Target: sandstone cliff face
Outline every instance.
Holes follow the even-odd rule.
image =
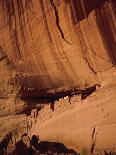
[[[31,137],[34,133],[39,135],[42,140],[62,142],[68,146],[73,148],[77,151],[83,147],[93,151],[109,150],[116,149],[115,143],[116,139],[114,138],[116,127],[115,116],[116,110],[115,105],[116,97],[115,92],[116,80],[116,71],[115,67],[116,63],[116,0],[88,0],[0,0],[0,82],[0,99],[0,113],[1,126],[0,133],[0,140],[11,130],[17,139],[26,131]],[[44,106],[43,110],[39,111],[41,108],[40,104],[32,102],[31,103],[18,100],[16,95],[17,91],[20,92],[23,97],[50,97],[49,95],[58,97],[63,92],[65,97],[68,91],[68,99],[56,102],[54,108],[50,109],[50,105]],[[76,96],[71,97],[75,89],[81,91],[88,87],[95,86],[95,84],[100,84],[101,88],[92,95],[82,100]],[[38,111],[36,118],[32,116],[30,118],[30,112],[33,107],[32,114],[33,116]],[[27,114],[27,110],[29,116],[23,115],[22,114]]]
[[[54,110],[54,111],[51,110],[49,106],[45,106],[45,108],[39,112],[37,117],[35,119],[35,123],[33,120],[33,125],[30,132],[40,136],[40,139],[44,140],[61,142],[70,148],[72,148],[77,151],[77,152],[83,148],[89,149],[91,153],[96,153],[100,154],[100,152],[102,153],[105,151],[116,151],[116,139],[115,135],[116,125],[116,108],[115,103],[116,97],[115,93],[116,93],[115,89],[116,85],[115,86],[114,83],[109,85],[105,85],[95,92],[90,96],[87,98],[83,100],[81,100],[80,96],[76,96],[78,95],[72,97],[70,103],[68,98],[65,99],[55,103]]]
[[[39,0],[0,0],[0,34],[1,36],[0,41],[0,45],[2,49],[9,59],[10,61],[10,66],[13,71],[12,77],[18,76],[17,81],[16,79],[17,84],[21,86],[23,90],[27,90],[29,88],[37,88],[43,90],[47,88],[74,87],[83,88],[99,83],[99,74],[109,69],[115,65],[116,61],[116,55],[115,51],[116,43],[116,36],[115,32],[116,28],[115,14],[116,10],[116,2],[113,0],[109,1],[105,0],[95,0],[94,3],[90,0],[45,0],[47,1]]]

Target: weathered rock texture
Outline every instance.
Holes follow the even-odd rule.
[[[115,135],[116,125],[116,106],[115,108],[116,95],[115,86],[111,84],[106,86],[104,86],[90,96],[84,100],[81,101],[79,97],[78,96],[72,97],[71,101],[69,104],[69,99],[62,100],[56,103],[55,104],[54,111],[52,111],[47,105],[43,110],[39,112],[37,117],[36,118],[36,123],[34,123],[32,127],[31,132],[40,135],[40,139],[44,140],[53,141],[58,141],[63,143],[70,148],[72,148],[77,151],[77,152],[83,148],[89,149],[92,152],[100,152],[112,150],[112,151],[116,151],[116,139],[114,135]]]
[[[81,88],[89,86],[99,82],[98,74],[107,70],[112,67],[116,64],[116,55],[115,51],[116,43],[116,33],[115,35],[116,27],[115,16],[116,8],[115,10],[116,4],[115,0],[96,0],[93,2],[90,0],[45,0],[47,1],[39,0],[0,0],[0,43],[1,49],[7,56],[10,62],[10,66],[13,70],[12,77],[16,77],[16,84],[21,86],[23,93],[30,89],[33,93],[34,87],[42,90],[47,88],[74,87],[76,84],[76,87]],[[25,94],[28,95],[29,91]]]
[[[12,115],[18,114],[25,105],[24,103],[16,104],[15,106],[16,101],[9,101],[6,98],[11,98],[11,95],[19,92],[21,96],[26,98],[31,97],[49,97],[52,93],[52,97],[56,94],[60,92],[64,93],[68,90],[68,96],[74,89],[81,90],[96,84],[107,85],[107,87],[103,88],[91,97],[78,104],[76,99],[77,104],[74,109],[71,102],[75,101],[74,97],[65,102],[64,100],[60,109],[58,113],[46,108],[42,111],[40,111],[40,117],[38,116],[37,120],[34,119],[35,125],[30,127],[29,132],[40,134],[41,139],[53,141],[60,141],[70,147],[72,147],[77,150],[83,147],[88,148],[92,151],[96,149],[101,150],[114,149],[116,142],[115,136],[116,124],[115,119],[116,115],[115,100],[116,102],[115,90],[116,72],[115,68],[116,62],[116,0],[36,0],[0,0],[0,98],[4,98],[6,99],[0,100],[0,106],[2,107],[0,116],[4,117],[3,121],[8,119],[8,115],[14,114]],[[3,125],[1,129],[2,136],[16,126],[18,122],[29,118],[25,116],[20,120],[18,116],[13,127],[14,122],[10,115],[10,121]],[[9,124],[11,125],[10,130],[6,131]],[[13,102],[9,108],[7,104]],[[27,132],[27,127],[23,130]],[[58,106],[56,103],[54,108]],[[49,122],[47,118],[51,118]],[[16,100],[18,96],[16,94]]]

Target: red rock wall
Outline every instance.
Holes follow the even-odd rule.
[[[7,82],[8,73],[3,60],[1,62],[1,49],[7,56],[10,62],[10,67],[12,70],[12,77],[17,77],[16,82],[20,81],[20,85],[25,89],[29,90],[35,88],[43,89],[50,88],[56,89],[66,87],[72,88],[74,87],[83,88],[88,87],[103,80],[106,80],[106,76],[103,75],[105,72],[116,65],[116,4],[115,0],[89,0],[0,0],[0,79],[1,84],[5,78]],[[67,112],[64,113],[62,106],[59,116],[59,111],[56,113],[50,111],[50,116],[48,109],[43,112],[40,119],[35,126],[38,129],[34,131],[32,127],[32,134],[35,133],[39,134],[42,139],[58,141],[62,142],[70,147],[70,146],[77,150],[83,147],[91,149],[93,144],[94,149],[110,149],[115,148],[115,128],[116,130],[115,121],[115,87],[111,91],[105,90],[100,91],[97,97],[83,101],[82,104],[70,110],[71,107],[69,105]],[[56,118],[54,117],[49,122],[44,120],[41,124],[39,121],[51,117],[51,112],[52,115],[56,114]],[[110,79],[112,82],[112,75],[107,74]],[[45,114],[47,110],[48,114]]]
[[[84,100],[80,100],[80,97],[76,96],[72,98],[70,104],[68,98],[55,103],[54,107],[54,111],[51,110],[49,105],[39,112],[38,115],[33,122],[33,124],[31,130],[31,134],[34,134],[39,135],[41,141],[42,140],[60,142],[61,142],[67,146],[67,147],[72,148],[77,151],[81,150],[83,148],[87,149],[92,152],[99,152],[110,151],[116,151],[116,139],[115,135],[116,125],[116,108],[115,103],[116,97],[115,93],[116,93],[115,89],[116,85],[112,84],[101,87],[98,91],[97,91],[93,94]]]
[[[0,0],[0,45],[10,60],[12,66],[17,74],[21,73],[26,76],[26,80],[21,80],[21,83],[25,88],[30,87],[37,87],[42,89],[47,88],[55,88],[63,86],[72,86],[76,85],[80,88],[92,85],[97,82],[98,78],[98,74],[105,71],[112,67],[112,64],[116,64],[116,59],[115,48],[116,44],[115,40],[116,36],[115,32],[116,28],[115,9],[116,4],[114,0],[109,1],[103,0],[95,0],[94,3],[90,0],[62,0],[45,0],[47,1],[39,0]]]

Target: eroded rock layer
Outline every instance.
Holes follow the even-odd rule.
[[[84,147],[92,153],[110,150],[112,151],[116,151],[115,141],[116,119],[116,108],[115,104],[116,98],[115,92],[116,88],[116,71],[115,67],[116,63],[116,0],[87,0],[0,0],[0,142],[11,132],[15,139],[14,147],[17,142],[26,131],[30,137],[34,134],[39,135],[42,140],[51,141],[56,141],[64,143],[68,147],[78,151]],[[4,145],[0,150],[4,151]],[[65,99],[60,99],[65,96]]]
[[[47,1],[39,0],[1,0],[0,3],[0,45],[1,49],[7,56],[10,62],[10,67],[12,71],[12,77],[15,78],[15,83],[22,88],[23,93],[29,90],[33,91],[36,88],[43,90],[47,88],[61,88],[65,87],[72,88],[75,86],[79,88],[83,88],[99,83],[99,73],[104,72],[115,65],[116,61],[116,55],[115,51],[116,43],[116,33],[115,35],[116,27],[116,21],[115,16],[116,8],[115,10],[116,4],[115,0],[96,0],[93,2],[90,0],[45,0]]]
[[[65,99],[55,103],[54,107],[54,111],[53,111],[47,106],[42,110],[40,111],[35,119],[36,120],[31,129],[31,132],[40,136],[40,139],[50,141],[56,141],[61,142],[70,148],[72,148],[77,151],[77,152],[83,148],[89,149],[88,150],[92,153],[104,153],[104,151],[116,151],[116,145],[115,147],[116,141],[115,135],[116,125],[116,114],[115,99],[116,101],[115,89],[116,85],[110,83],[109,85],[105,85],[95,92],[90,96],[84,100],[81,100],[80,96],[73,96],[70,101],[70,103],[68,98]]]

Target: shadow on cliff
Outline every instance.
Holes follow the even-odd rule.
[[[4,155],[4,153],[7,148],[8,144],[11,139],[12,134],[10,133],[5,136],[7,137],[4,137],[2,141],[0,143],[0,155]]]
[[[64,153],[69,153],[74,155],[78,155],[77,154],[73,149],[68,149],[64,144],[56,142],[53,142],[44,141],[40,142],[39,146],[40,144],[40,153],[46,154],[44,153],[48,152],[49,154],[49,152],[54,153],[59,153],[57,154]]]
[[[54,153],[57,154],[63,154],[61,153],[65,154],[78,155],[78,153],[77,153],[72,149],[68,149],[65,145],[61,143],[55,142],[41,141],[41,143],[36,135],[33,135],[31,139],[31,141],[29,137],[26,133],[21,136],[21,140],[17,141],[19,142],[14,143],[14,145],[15,147],[10,148],[10,155],[33,155],[38,154],[53,155]],[[8,137],[3,140],[3,142],[1,142],[0,147],[1,145],[0,150],[0,155],[4,155],[9,154],[8,145],[9,141],[11,140],[11,136]]]
[[[72,1],[72,5],[75,17],[75,23],[84,19],[87,18],[90,12],[99,8],[106,2],[110,2],[108,1],[115,3],[115,0],[94,0],[94,2],[93,4],[93,0],[81,0],[83,1],[79,0],[70,0]]]
[[[77,95],[77,96],[81,94],[81,100],[85,99],[86,98],[92,94],[94,92],[95,92],[97,87],[101,87],[99,86],[101,85],[97,84],[96,85],[80,90],[76,88],[71,89],[67,90],[62,90],[58,92],[55,92],[55,90],[52,90],[51,93],[46,91],[46,95],[44,91],[43,95],[41,91],[41,94],[39,89],[36,89],[36,95],[38,96],[35,96],[35,90],[32,90],[31,95],[26,93],[28,93],[29,92],[24,92],[23,91],[24,95],[26,94],[25,98],[23,95],[21,99],[22,100],[24,100],[27,106],[24,107],[26,108],[23,108],[21,112],[17,114],[22,114],[31,115],[32,108],[33,109],[37,109],[37,112],[41,110],[43,107],[44,109],[44,105],[49,104],[51,109],[54,110],[55,102],[55,101],[59,101],[61,99],[65,99],[63,98],[68,97],[69,101],[69,102],[71,105],[70,101],[72,97],[73,99],[73,96]]]
[[[116,1],[114,0],[94,0],[94,2],[93,4],[93,0],[71,0],[72,7],[73,11],[72,18],[73,23],[76,24],[80,21],[86,18],[87,18],[90,13],[91,12],[96,10],[97,23],[99,31],[100,31],[102,39],[103,39],[104,45],[108,55],[113,65],[116,65],[116,51],[115,53],[116,46],[114,32],[115,34],[115,25],[113,25],[113,19],[114,21],[112,14],[114,11],[114,17],[116,13]],[[112,6],[112,11],[111,9],[109,4],[113,5]],[[105,3],[108,2],[110,3]]]

